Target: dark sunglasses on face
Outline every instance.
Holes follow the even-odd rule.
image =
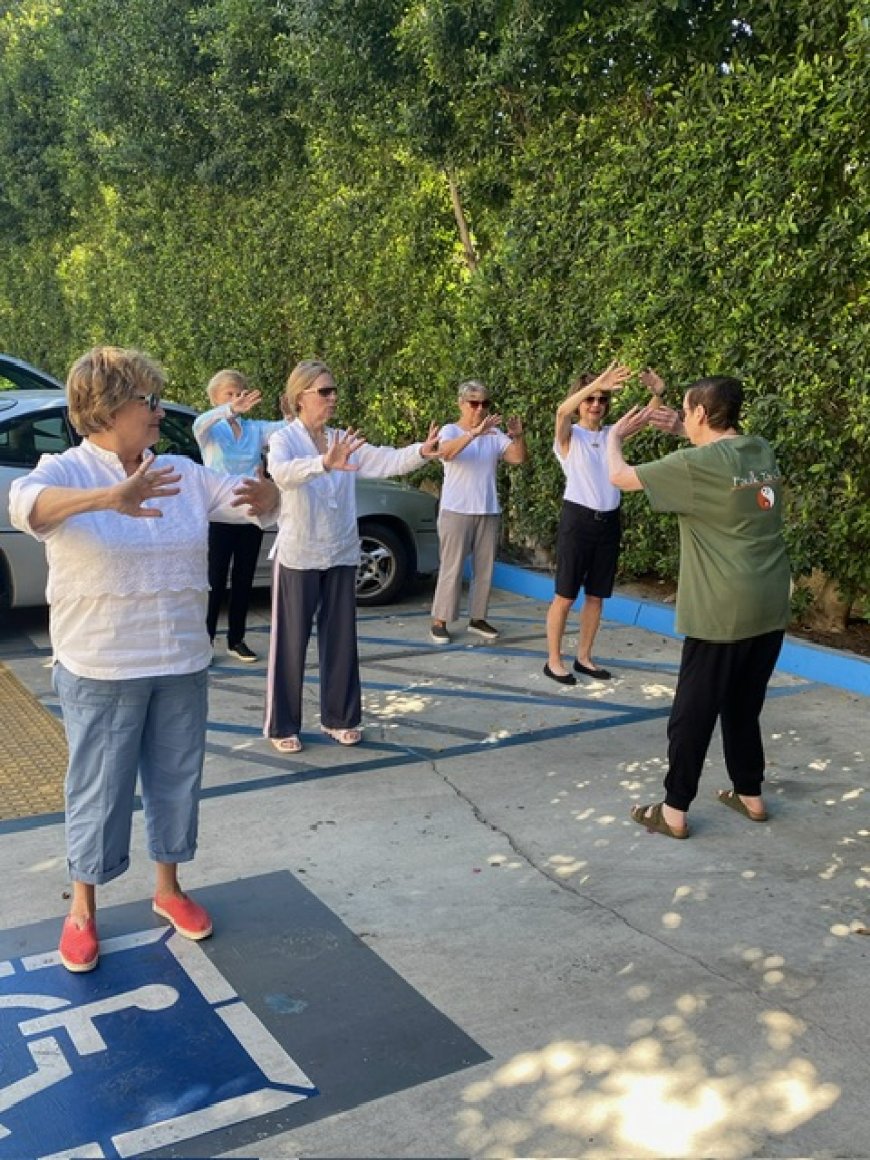
[[[487,409],[491,407],[491,400],[487,399],[485,400],[465,400],[468,405],[473,408],[477,408],[479,407]]]
[[[161,399],[159,394],[153,392],[146,395],[140,395],[134,396],[137,400],[147,405],[149,412],[155,412],[161,404]]]
[[[594,395],[587,398],[585,401],[590,404],[595,403],[602,405],[609,405],[610,400],[608,395]]]
[[[324,398],[327,398],[331,396],[338,396],[338,386],[324,386],[322,387],[311,388],[302,393],[315,393]]]

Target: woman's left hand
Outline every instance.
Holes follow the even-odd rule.
[[[359,465],[350,462],[350,457],[366,443],[365,437],[356,429],[348,428],[343,435],[338,432],[334,432],[328,444],[327,452],[321,456],[326,471],[337,470],[354,472],[359,470]]]
[[[237,507],[247,506],[249,516],[262,516],[275,511],[279,502],[279,490],[272,480],[265,478],[262,468],[258,468],[255,478],[245,479],[234,491],[235,498],[230,506]]]
[[[438,436],[440,428],[437,422],[431,422],[427,437],[420,447],[420,455],[425,459],[437,458],[439,454],[439,441]]]
[[[523,427],[522,420],[518,417],[510,417],[506,423],[506,433],[513,439],[520,438],[523,434]]]

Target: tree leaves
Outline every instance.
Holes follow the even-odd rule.
[[[503,413],[524,415],[533,462],[501,481],[509,538],[527,549],[552,546],[563,480],[551,450],[553,413],[573,375],[617,358],[660,368],[673,392],[705,372],[735,372],[748,383],[747,426],[772,440],[789,484],[788,535],[797,570],[823,569],[852,594],[870,588],[868,393],[870,218],[870,25],[858,0],[796,0],[788,5],[728,0],[387,0],[68,0],[23,0],[0,7],[0,328],[6,346],[59,372],[84,346],[100,339],[146,346],[168,366],[172,396],[199,404],[204,384],[218,365],[240,364],[273,403],[291,365],[307,354],[326,356],[344,385],[341,414],[375,438],[403,441],[452,414],[455,383],[471,375],[488,381]],[[676,546],[672,523],[650,513],[640,496],[626,500],[625,571],[674,573]],[[633,445],[638,456],[659,455],[672,444],[651,435]]]

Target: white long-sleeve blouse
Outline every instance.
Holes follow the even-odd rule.
[[[282,493],[277,533],[272,553],[283,567],[298,570],[323,570],[337,566],[356,566],[360,559],[355,490],[355,477],[385,477],[406,474],[426,462],[419,450],[422,444],[416,443],[400,449],[365,444],[352,456],[350,462],[359,466],[359,471],[325,470],[322,457],[304,424],[297,418],[272,436],[269,443],[268,472]],[[342,429],[324,428],[330,442],[345,433]]]
[[[35,532],[29,520],[38,495],[46,487],[99,488],[113,486],[127,477],[118,456],[85,439],[82,444],[57,455],[44,455],[31,473],[12,482],[9,511],[14,526],[45,543],[49,571],[47,593],[50,610],[50,631],[55,658],[77,676],[107,680],[196,672],[209,664],[211,649],[206,627],[207,579],[207,531],[210,518],[217,516],[224,522],[274,523],[274,515],[260,519],[246,516],[246,509],[231,506],[240,477],[215,472],[181,456],[160,456],[160,462],[180,472],[179,494],[146,502],[164,512],[161,518],[134,518],[111,510],[76,514],[46,531]]]

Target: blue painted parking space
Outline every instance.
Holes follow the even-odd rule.
[[[4,1046],[3,1084],[0,1088],[0,1157],[47,1156],[65,1152],[96,1157],[134,1156],[219,1129],[317,1095],[317,1089],[268,1032],[201,950],[174,933],[153,929],[114,939],[103,945],[98,977],[87,979],[66,972],[54,952],[0,962],[0,1039]]]
[[[72,975],[61,966],[54,950],[58,923],[0,933],[0,1160],[43,1157],[203,1156],[250,1141],[482,1061],[489,1057],[378,958],[290,874],[277,873],[209,888],[199,894],[215,917],[216,937],[208,943],[190,943],[164,926],[152,927],[147,903],[101,910],[102,952],[99,967],[89,975]],[[24,953],[8,955],[11,945]]]

